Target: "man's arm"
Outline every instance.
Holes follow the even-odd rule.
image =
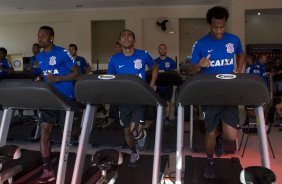
[[[78,79],[76,78],[79,77],[80,73],[79,71],[79,67],[75,64],[71,69],[71,73],[67,75],[62,76],[58,76],[50,74],[46,76],[47,82],[50,83],[57,82],[66,81],[70,81]]]
[[[89,63],[87,62],[85,58],[82,59],[84,60],[86,67],[85,74],[89,74],[87,73],[91,72],[91,68]]]
[[[206,57],[201,58],[197,64],[195,64],[191,63],[191,64],[195,69],[196,70],[198,71],[196,72],[200,72],[201,70],[201,68],[208,68],[210,66],[210,62],[209,57],[210,59],[210,54]]]
[[[242,73],[243,68],[245,63],[245,55],[243,51],[241,54],[238,54],[236,59],[237,65],[237,69],[233,72],[236,73]]]
[[[89,74],[87,73],[91,72],[91,68],[90,65],[87,65],[86,71],[85,74]]]
[[[203,56],[200,50],[201,46],[199,42],[196,42],[193,46],[192,51],[191,64],[194,66],[198,73],[201,69],[202,68],[208,68],[210,65],[210,59],[209,59],[211,55],[209,53],[207,56]]]
[[[152,77],[150,82],[150,86],[154,89],[156,82],[158,76],[159,68],[157,64],[155,64],[152,69]]]
[[[13,70],[14,72],[13,67],[7,68],[7,69],[3,67],[0,66],[0,70],[1,70],[9,74],[13,72]]]
[[[114,61],[112,57],[109,59],[108,68],[108,69],[107,73],[110,74],[117,74],[116,69],[115,71]]]

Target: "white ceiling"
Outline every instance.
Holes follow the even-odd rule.
[[[19,13],[23,12],[40,11],[68,10],[76,9],[95,8],[103,8],[124,7],[129,7],[152,6],[160,6],[183,5],[218,5],[227,0],[0,0],[0,14]]]

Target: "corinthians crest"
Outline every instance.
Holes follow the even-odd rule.
[[[137,69],[141,69],[142,67],[142,60],[141,59],[138,59],[134,60],[134,68]]]
[[[56,63],[56,58],[57,57],[54,56],[50,57],[49,64],[49,65],[54,66]]]
[[[227,45],[226,43],[227,53],[232,53],[230,54],[234,53],[234,44],[232,43],[228,43]]]

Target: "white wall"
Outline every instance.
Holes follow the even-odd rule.
[[[142,34],[143,39],[142,40],[142,48],[149,51],[154,59],[158,57],[159,55],[158,50],[158,46],[162,43],[167,45],[168,49],[168,56],[174,59],[175,57],[179,55],[179,49],[178,40],[179,36],[178,23],[178,19],[168,19],[170,25],[168,25],[167,30],[170,26],[174,29],[175,33],[176,34],[170,34],[169,35],[168,30],[164,32],[165,31],[160,30],[158,26],[156,26],[156,21],[159,19],[155,18],[150,18],[152,19],[144,19],[142,22],[143,33]]]
[[[200,38],[207,34],[209,32],[210,28],[205,18],[200,18],[194,19],[191,18],[187,19],[180,19],[179,32],[180,32],[179,39],[179,64],[187,59],[187,56],[191,56],[192,49],[192,45]]]
[[[156,47],[161,41],[168,43],[170,50],[170,55],[173,57],[178,54],[178,32],[170,38],[161,34],[154,34],[154,38],[156,43],[152,44],[148,30],[153,29],[152,27],[147,25],[151,20],[151,22],[160,17],[168,17],[173,22],[176,32],[178,28],[178,18],[197,18],[204,17],[205,13],[209,6],[172,6],[168,7],[158,7],[136,8],[123,8],[101,9],[70,11],[33,13],[29,13],[12,15],[0,15],[0,30],[4,29],[5,32],[0,31],[0,45],[6,47],[9,52],[17,52],[24,53],[27,55],[31,55],[31,46],[37,39],[37,31],[39,26],[48,24],[55,27],[55,43],[66,48],[71,41],[77,44],[79,48],[79,54],[85,57],[89,61],[91,61],[91,21],[96,20],[125,20],[125,27],[134,31],[136,38],[136,48],[143,49],[143,45],[146,48],[156,56]]]
[[[205,18],[206,10],[212,6],[168,6],[170,7],[121,8],[81,10],[73,11],[47,12],[29,13],[5,15],[0,15],[0,45],[6,47],[9,52],[25,53],[27,55],[31,55],[31,46],[37,39],[37,31],[39,26],[47,24],[54,26],[56,35],[55,40],[57,44],[66,47],[68,43],[73,42],[77,44],[79,48],[79,53],[91,62],[91,20],[125,20],[125,27],[135,32],[136,36],[136,47],[139,48],[148,47],[153,54],[156,54],[156,44],[147,39],[152,35],[148,35],[148,29],[153,29],[150,26],[146,27],[149,22],[161,17],[168,17],[177,26],[177,20],[181,18]],[[278,0],[230,0],[223,4],[229,7],[230,15],[229,26],[228,30],[233,33],[237,34],[241,38],[243,45],[245,42],[245,9],[282,8],[282,1]],[[155,42],[166,41],[169,46],[171,56],[178,55],[179,38],[176,32],[176,36],[170,37],[164,36],[160,34],[154,34]]]
[[[282,42],[282,35],[281,37],[282,29],[282,21],[281,23],[282,18],[282,14],[280,15],[266,15],[262,14],[261,16],[255,15],[246,15],[246,25],[245,23],[246,29],[246,44],[281,44]]]
[[[48,25],[52,26],[56,30],[55,35],[55,43],[62,46],[66,47],[69,43],[74,41],[75,35],[74,22],[68,21],[62,21],[60,22],[56,22],[34,23],[19,23],[1,24],[0,33],[0,45],[8,49],[8,54],[23,54],[24,56],[28,56],[32,54],[31,52],[32,44],[37,42],[37,32],[39,27],[43,25]]]
[[[229,31],[233,33],[238,35],[241,39],[243,45],[245,45],[246,41],[245,36],[245,10],[264,9],[269,9],[282,8],[282,1],[280,0],[230,0],[228,4],[227,5],[229,8],[230,15],[229,26]]]

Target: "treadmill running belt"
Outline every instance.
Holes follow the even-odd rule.
[[[130,154],[125,154],[124,152],[123,157],[123,162],[121,166],[118,166],[118,175],[117,180],[115,184],[143,184],[151,184],[152,182],[153,163],[154,157],[153,155],[140,155],[140,157],[137,163],[137,166],[133,168],[134,167],[128,167],[129,160],[130,158]],[[169,156],[167,155],[162,155],[161,158],[160,170],[163,174],[165,168],[168,163],[169,159],[168,161]]]
[[[31,183],[30,181],[35,179],[33,178],[38,178],[42,173],[42,168],[43,170],[42,163],[42,159],[39,151],[26,150],[22,150],[22,157],[17,160],[15,160],[17,163],[22,164],[24,170],[14,177],[14,182],[12,183],[16,184]],[[57,163],[59,159],[59,154],[57,153],[52,153],[52,156],[51,163]]]
[[[189,156],[185,156],[185,174],[184,183],[187,184],[228,184],[240,184],[240,173],[242,169],[242,167],[239,159],[234,157],[230,159],[226,158],[215,158],[215,166],[216,178],[214,179],[206,179],[203,175],[204,170],[206,161],[206,158],[202,157],[203,158]]]

